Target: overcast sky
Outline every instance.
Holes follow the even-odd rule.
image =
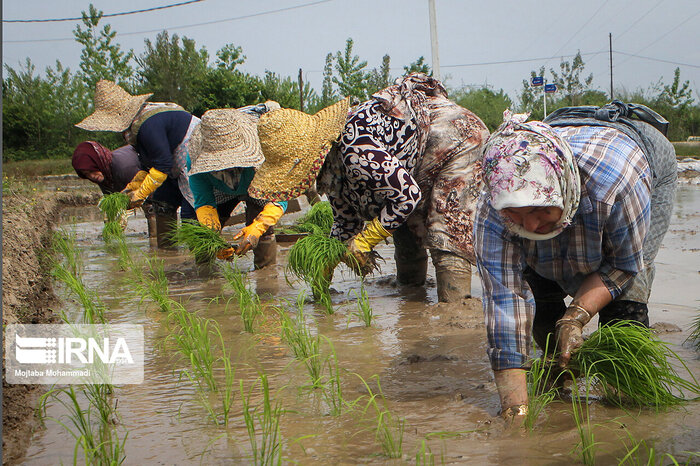
[[[674,69],[680,67],[682,80],[689,80],[696,100],[700,100],[700,0],[580,0],[570,1],[436,0],[441,76],[449,87],[487,84],[496,90],[503,89],[514,99],[531,72],[542,66],[558,70],[562,57],[568,61],[579,50],[586,64],[585,73],[594,75],[593,87],[608,92],[610,87],[609,32],[613,42],[613,72],[615,89],[647,89],[661,78],[667,84],[672,81]],[[428,0],[204,0],[199,2],[156,11],[104,18],[100,25],[109,23],[117,33],[116,41],[125,50],[143,53],[144,38],[154,40],[158,32],[164,30],[194,39],[198,48],[206,47],[212,58],[223,45],[231,43],[242,47],[247,59],[240,69],[260,76],[267,69],[286,76],[297,76],[300,67],[319,94],[325,55],[343,49],[347,38],[354,38],[354,53],[368,62],[368,69],[380,66],[382,55],[390,54],[393,77],[402,74],[404,66],[422,56],[431,64],[431,55]],[[7,21],[79,17],[91,2],[74,0],[4,0],[3,5],[3,62],[16,69],[28,56],[40,71],[58,61],[74,70],[78,68],[81,47],[74,39],[72,33],[79,21],[31,23],[12,23]],[[187,0],[92,0],[93,4],[106,15],[182,3]]]

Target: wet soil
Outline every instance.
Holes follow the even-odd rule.
[[[62,188],[58,191],[52,186],[37,191],[30,188],[3,191],[3,226],[2,243],[3,255],[2,274],[3,278],[2,293],[3,325],[18,323],[30,323],[34,324],[56,322],[57,318],[51,309],[57,302],[52,285],[44,267],[45,259],[43,246],[50,243],[52,230],[61,211],[66,207],[95,205],[101,194],[87,183],[72,187],[81,189]],[[3,463],[11,463],[21,457],[36,426],[33,415],[36,400],[44,390],[43,386],[6,384],[4,374],[5,370],[3,359],[2,418]]]
[[[308,300],[304,307],[315,331],[331,340],[341,370],[345,397],[348,401],[379,390],[378,379],[389,410],[405,420],[403,460],[385,459],[371,429],[374,418],[359,415],[357,411],[331,417],[317,392],[302,388],[309,383],[306,371],[279,339],[272,306],[294,301],[304,284],[285,280],[284,267],[290,244],[281,245],[277,266],[252,272],[252,256],[238,262],[266,306],[267,319],[255,336],[244,332],[235,305],[225,303],[232,294],[219,277],[196,265],[185,251],[158,251],[169,279],[171,298],[182,299],[188,310],[218,321],[237,366],[236,379],[241,379],[247,391],[262,371],[269,375],[273,398],[287,410],[281,424],[284,460],[307,464],[400,464],[414,461],[422,445],[431,449],[436,462],[455,464],[569,464],[578,460],[572,451],[578,440],[569,402],[556,400],[531,434],[506,427],[497,415],[498,398],[487,358],[478,276],[473,274],[472,299],[453,305],[438,304],[432,267],[426,287],[404,288],[395,285],[392,246],[383,244],[377,249],[386,260],[381,271],[365,283],[376,320],[368,329],[354,316],[359,282],[349,273],[337,273],[332,286],[335,315],[325,315],[320,306]],[[91,288],[101,290],[111,323],[136,323],[145,326],[147,350],[144,384],[118,386],[115,396],[122,430],[130,432],[126,444],[126,464],[217,464],[248,463],[250,450],[237,396],[230,426],[225,430],[208,420],[191,384],[177,379],[186,365],[166,342],[168,326],[164,315],[148,302],[141,304],[126,273],[118,268],[115,256],[106,249],[99,235],[102,225],[96,209],[62,209],[61,225],[76,232],[85,265],[85,280]],[[664,340],[670,342],[696,376],[700,373],[700,357],[690,345],[684,343],[690,323],[700,308],[700,188],[680,188],[672,224],[658,258],[656,280],[650,303],[650,317]],[[598,464],[611,464],[624,455],[627,432],[648,442],[661,452],[684,458],[684,452],[697,450],[700,443],[700,405],[693,401],[683,409],[658,413],[647,411],[629,413],[597,403],[591,404]],[[36,430],[29,443],[26,435],[15,437],[27,448],[25,457],[5,461],[12,464],[54,464],[72,462],[75,441],[56,423],[48,423],[46,429]],[[126,237],[134,258],[155,252],[145,234],[145,219],[131,220]],[[61,308],[70,314],[79,310],[57,285]],[[47,413],[55,418],[65,414],[54,404]],[[31,411],[31,397],[18,402]],[[13,293],[21,304],[20,283]],[[24,243],[18,240],[9,247],[20,249]],[[224,231],[231,236],[237,229],[231,226]]]

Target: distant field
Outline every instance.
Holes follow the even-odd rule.
[[[20,177],[32,177],[48,175],[58,175],[75,173],[72,167],[70,158],[62,158],[60,159],[30,160],[13,162],[3,162],[2,167],[3,176]]]
[[[672,142],[673,145],[676,151],[676,155],[679,157],[689,157],[700,158],[700,142]]]

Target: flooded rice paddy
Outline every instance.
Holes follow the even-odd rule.
[[[254,272],[250,253],[237,263],[265,305],[266,320],[259,323],[255,334],[245,332],[235,302],[226,303],[232,292],[220,277],[197,265],[185,250],[156,252],[163,259],[171,297],[182,302],[187,310],[217,321],[235,366],[236,390],[241,379],[246,393],[252,388],[252,404],[261,402],[258,379],[263,372],[269,379],[271,399],[284,410],[280,424],[283,463],[314,464],[429,464],[431,455],[435,464],[567,464],[579,462],[574,450],[579,440],[569,401],[554,401],[532,432],[506,428],[498,416],[498,398],[487,357],[478,278],[474,273],[472,287],[474,298],[461,305],[438,305],[432,270],[426,287],[405,289],[395,286],[392,245],[379,245],[378,252],[386,259],[381,272],[369,278],[365,285],[376,320],[367,328],[357,317],[356,295],[361,285],[349,272],[337,273],[332,284],[335,313],[327,316],[321,307],[308,300],[303,309],[313,331],[327,338],[321,345],[323,358],[331,356],[330,341],[336,354],[344,400],[359,402],[339,415],[332,415],[319,389],[309,389],[309,373],[281,338],[273,306],[289,301],[290,310],[305,284],[285,278],[284,267],[290,244],[281,244],[277,266]],[[157,306],[136,294],[127,272],[120,270],[115,254],[107,250],[101,237],[102,223],[97,208],[65,210],[61,228],[75,231],[84,264],[83,279],[88,287],[98,291],[108,310],[108,322],[144,325],[146,341],[144,384],[117,386],[114,396],[118,407],[120,433],[128,432],[125,464],[214,464],[251,463],[251,447],[242,413],[241,394],[235,396],[228,427],[217,425],[209,418],[192,383],[179,377],[189,364],[165,341],[172,327]],[[684,341],[700,303],[700,187],[679,187],[671,226],[658,257],[656,278],[650,304],[650,322],[675,324],[683,331],[660,333],[684,359],[695,376],[700,376],[700,354]],[[591,422],[594,426],[597,464],[616,464],[626,453],[624,442],[631,435],[654,446],[657,452],[684,458],[683,452],[700,450],[700,402],[691,402],[678,409],[657,413],[650,410],[629,412],[596,403],[591,404]],[[35,433],[23,464],[31,465],[72,463],[75,441],[61,426],[48,420],[47,427]],[[377,398],[394,419],[405,419],[400,459],[387,459],[375,436],[376,408],[366,408],[368,389],[379,394],[378,380],[386,403]],[[134,259],[155,252],[146,235],[145,219],[131,219],[126,239]],[[67,314],[80,311],[65,290],[56,285]],[[55,402],[46,413],[55,418],[64,414]],[[229,226],[224,233],[231,236],[237,229]]]

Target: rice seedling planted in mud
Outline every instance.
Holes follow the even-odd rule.
[[[158,305],[159,309],[164,312],[171,312],[174,301],[169,298],[169,284],[165,273],[163,260],[154,255],[146,260],[147,273],[142,273],[141,270],[136,271],[137,277],[135,286],[141,297],[141,302],[148,298]]]
[[[334,269],[344,257],[348,247],[337,239],[321,235],[311,235],[306,237],[299,239],[289,251],[287,270],[297,277],[303,280],[310,286],[314,296],[323,303],[328,313],[333,313],[330,299],[329,288],[332,275]]]
[[[548,339],[544,353],[541,357],[533,361],[527,375],[528,409],[523,424],[527,430],[532,431],[536,422],[547,406],[556,398],[557,392],[557,382],[561,374],[558,370],[554,370],[554,362],[548,359],[550,338]]]
[[[115,221],[109,221],[104,224],[102,235],[105,242],[110,243],[117,241],[123,238],[123,231],[119,222]]]
[[[280,419],[284,411],[278,404],[272,405],[268,380],[266,375],[262,374],[259,378],[263,400],[261,406],[252,408],[251,404],[252,392],[254,386],[249,389],[247,396],[244,391],[243,380],[240,381],[240,390],[243,407],[243,416],[247,428],[251,449],[253,464],[260,465],[279,465],[282,461],[282,448],[280,436]]]
[[[321,358],[320,347],[321,336],[317,334],[313,335],[307,322],[305,317],[303,308],[304,302],[304,296],[301,292],[297,300],[297,312],[295,317],[291,317],[289,313],[284,309],[279,309],[280,320],[281,324],[281,337],[289,346],[296,359],[303,362],[307,369],[311,382],[311,388],[320,388],[322,385],[323,362]]]
[[[687,341],[694,345],[696,349],[700,351],[700,311],[697,316],[693,320],[691,324],[691,333],[688,337],[686,341]]]
[[[118,192],[106,195],[99,201],[98,206],[105,216],[108,224],[110,222],[118,222],[121,216],[128,208],[130,201],[129,196],[123,193]]]
[[[611,325],[603,326],[593,333],[573,355],[569,366],[572,372],[595,377],[607,400],[619,406],[629,405],[659,408],[678,404],[685,401],[684,393],[696,395],[700,394],[700,385],[680,357],[670,349],[668,344],[657,339],[648,328],[623,322],[619,322]],[[678,374],[672,363],[684,368],[692,380],[686,380]]]
[[[373,319],[373,311],[370,304],[368,295],[365,288],[363,283],[358,294],[356,291],[358,312],[354,313],[354,315],[358,316],[363,323],[366,327],[370,327]]]
[[[389,458],[401,458],[403,455],[403,437],[405,425],[405,418],[398,417],[388,409],[386,400],[382,392],[378,375],[371,376],[376,379],[377,387],[377,393],[374,393],[368,383],[359,375],[355,374],[361,381],[367,392],[368,401],[363,411],[363,415],[370,407],[374,408],[376,415],[373,430],[375,434],[375,439],[380,445],[385,456]]]
[[[229,263],[222,265],[219,270],[224,278],[235,293],[234,297],[229,298],[229,302],[233,298],[237,299],[240,315],[244,326],[244,330],[249,333],[255,333],[256,324],[258,320],[263,314],[260,298],[251,288],[246,285],[245,276],[240,270],[234,261],[233,265]]]
[[[205,261],[210,261],[214,259],[218,250],[230,247],[222,237],[220,233],[205,226],[194,220],[184,219],[178,227],[173,230],[171,237],[174,244],[179,245],[184,245],[198,260]]]
[[[574,450],[578,453],[579,458],[584,465],[595,465],[595,449],[596,445],[595,438],[590,419],[590,409],[588,401],[590,394],[592,381],[591,374],[587,373],[584,379],[585,387],[585,395],[581,394],[577,386],[575,377],[571,399],[573,416],[579,436],[579,441]]]

